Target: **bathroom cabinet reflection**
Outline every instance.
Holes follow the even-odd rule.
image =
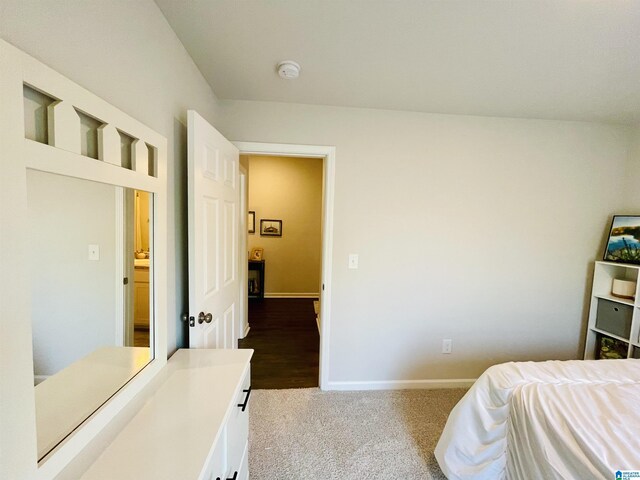
[[[42,458],[111,396],[153,359],[152,269],[152,195],[131,189],[27,169],[27,191],[31,287],[31,307],[38,444],[38,458]]]

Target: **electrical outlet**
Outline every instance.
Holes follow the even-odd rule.
[[[451,354],[452,352],[452,340],[450,339],[443,339],[442,344],[442,353],[445,354]]]
[[[349,254],[348,264],[348,268],[351,269],[358,269],[358,263],[359,261],[358,254]]]

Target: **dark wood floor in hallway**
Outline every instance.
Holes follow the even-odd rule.
[[[239,348],[251,348],[255,350],[251,363],[251,376],[252,388],[263,389],[305,388],[318,386],[319,347],[319,337],[312,299],[265,299],[249,301],[249,318],[250,332],[246,338],[239,340]]]

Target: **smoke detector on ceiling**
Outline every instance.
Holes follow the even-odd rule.
[[[278,73],[281,78],[289,80],[298,78],[300,71],[300,65],[293,61],[287,60],[289,61],[283,61],[278,64],[277,69]]]

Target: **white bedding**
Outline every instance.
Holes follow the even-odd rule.
[[[615,479],[616,470],[640,470],[640,360],[621,360],[527,362],[502,364],[489,368],[477,381],[452,411],[435,450],[435,455],[441,468],[449,480],[467,479],[488,480]]]

